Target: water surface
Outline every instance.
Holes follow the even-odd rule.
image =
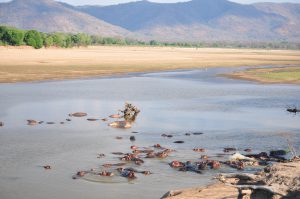
[[[158,198],[171,189],[183,188],[208,184],[218,171],[206,172],[202,175],[186,172],[178,172],[172,169],[167,164],[173,160],[199,160],[200,154],[191,150],[196,147],[205,148],[210,156],[222,152],[223,147],[236,147],[241,151],[246,148],[252,148],[257,152],[287,147],[286,134],[291,139],[295,147],[300,147],[300,116],[287,113],[284,109],[290,105],[300,105],[300,87],[295,85],[264,85],[251,82],[226,79],[214,76],[234,69],[216,69],[185,71],[165,72],[146,74],[133,74],[122,77],[30,83],[0,84],[0,120],[6,124],[0,130],[0,199],[21,199],[90,198]],[[130,152],[130,145],[146,146],[158,144],[178,151],[165,160],[145,160],[145,164],[139,169],[153,171],[153,176],[138,176],[137,180],[129,182],[125,179],[92,181],[82,180],[73,180],[72,176],[79,170],[86,170],[96,168],[105,163],[120,162],[116,156],[110,153],[115,151]],[[126,100],[139,107],[142,111],[132,129],[124,130],[110,128],[105,121],[89,122],[84,118],[72,118],[73,120],[62,125],[58,123],[65,120],[69,113],[80,111],[89,113],[89,117],[102,118],[115,113],[124,106]],[[26,126],[27,118],[57,123],[52,125]],[[189,132],[203,132],[204,135],[187,137],[183,134]],[[135,144],[129,141],[132,131],[137,131]],[[174,138],[168,139],[160,137],[162,133],[174,134]],[[46,171],[40,167],[46,164],[52,165],[54,169]],[[174,140],[185,140],[184,145],[173,144]],[[97,159],[98,152],[106,154],[105,158]],[[115,136],[123,136],[124,140],[116,140]]]

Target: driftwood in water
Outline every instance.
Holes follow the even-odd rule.
[[[116,121],[109,124],[109,126],[116,128],[131,128],[132,124],[136,119],[136,118],[140,111],[137,107],[133,106],[132,104],[126,103],[125,106],[124,110],[121,110],[121,111],[123,114],[123,116],[119,115],[120,114],[112,115],[109,117],[117,119],[122,118],[124,118],[124,121]]]
[[[295,114],[300,112],[300,108],[299,110],[296,106],[292,107],[288,107],[287,110],[287,111],[291,113],[295,113]]]
[[[129,122],[133,122],[135,121],[137,116],[140,112],[140,110],[136,107],[129,103],[127,103],[126,102],[125,107],[123,111],[120,111],[125,115],[123,116],[125,120]]]

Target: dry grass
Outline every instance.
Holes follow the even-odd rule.
[[[102,47],[75,48],[71,49],[45,49],[35,50],[30,48],[0,47],[0,82],[20,82],[61,79],[66,79],[83,77],[100,76],[114,74],[122,74],[130,72],[145,72],[165,70],[185,69],[211,67],[232,66],[281,65],[296,64],[300,65],[300,51],[268,50],[227,49],[206,49],[184,48],[158,47]]]

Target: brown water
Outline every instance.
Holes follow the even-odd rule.
[[[22,199],[97,198],[160,198],[167,190],[203,185],[211,182],[211,178],[219,172],[234,171],[226,168],[216,171],[207,171],[203,174],[175,171],[167,164],[173,160],[199,160],[200,154],[191,150],[196,147],[205,148],[210,156],[222,152],[223,147],[236,147],[241,151],[246,148],[253,148],[254,152],[267,151],[274,149],[286,149],[287,143],[281,133],[286,132],[293,142],[296,148],[300,148],[300,116],[287,113],[284,108],[289,105],[300,105],[300,87],[293,85],[262,85],[245,81],[230,80],[214,76],[219,73],[228,72],[233,69],[211,69],[207,70],[182,71],[146,74],[134,74],[123,77],[32,83],[0,84],[0,120],[6,124],[0,130],[0,199]],[[130,182],[121,177],[105,178],[86,177],[87,179],[72,180],[72,176],[79,170],[87,170],[91,168],[99,168],[101,164],[121,162],[110,152],[130,152],[131,144],[148,147],[157,144],[177,150],[169,158],[162,160],[145,160],[145,164],[137,168],[154,172],[149,176],[138,175],[138,179]],[[84,118],[74,118],[62,125],[58,123],[67,119],[69,113],[78,111],[87,112],[90,117],[103,118],[123,107],[126,100],[141,108],[141,112],[132,129],[124,130],[110,128],[103,121],[89,122]],[[52,125],[26,126],[27,118],[57,123]],[[184,136],[188,132],[203,132],[205,135]],[[162,133],[173,134],[174,138],[168,139],[160,137]],[[48,164],[53,165],[53,170],[45,171],[41,166]],[[97,158],[97,153],[103,153],[107,156],[101,160]],[[130,135],[135,135],[136,139],[134,143],[129,141]],[[184,140],[184,144],[174,144],[174,140]],[[124,140],[116,140],[115,136],[122,136]],[[139,134],[131,134],[136,130]]]

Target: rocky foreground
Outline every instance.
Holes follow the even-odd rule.
[[[218,181],[214,184],[204,187],[170,191],[161,198],[168,199],[199,199],[203,198],[210,199],[219,199],[223,198],[230,199],[238,198],[245,199],[276,199],[283,198],[300,199],[300,158],[294,158],[291,162],[275,164],[271,166],[267,166],[264,170],[255,174],[222,174],[217,177]]]

